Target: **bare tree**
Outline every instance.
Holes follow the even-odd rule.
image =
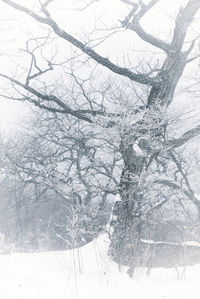
[[[1,73],[0,77],[9,82],[14,87],[14,92],[3,96],[11,99],[28,101],[38,107],[57,115],[63,115],[70,123],[77,122],[87,132],[81,145],[82,150],[92,152],[85,142],[88,132],[95,132],[95,140],[89,135],[95,153],[99,145],[96,141],[98,135],[103,136],[107,148],[111,139],[120,155],[123,165],[117,189],[121,200],[116,202],[113,208],[113,231],[111,235],[111,245],[110,252],[119,263],[135,264],[134,258],[140,250],[139,242],[142,236],[143,228],[148,218],[148,214],[165,204],[166,200],[165,196],[167,192],[181,191],[185,196],[190,197],[197,207],[197,202],[188,180],[173,150],[180,148],[194,138],[200,134],[200,126],[198,125],[175,137],[170,132],[170,120],[167,114],[169,108],[173,101],[176,88],[188,63],[194,63],[198,57],[196,43],[198,39],[197,33],[186,45],[186,37],[195,17],[199,13],[200,5],[199,0],[188,0],[186,4],[180,8],[177,14],[171,39],[167,42],[147,32],[140,23],[143,19],[161,1],[155,0],[144,2],[140,2],[120,0],[129,7],[129,12],[120,23],[121,28],[131,31],[151,47],[163,53],[157,57],[160,61],[158,67],[153,63],[148,72],[145,65],[141,71],[142,61],[139,65],[137,71],[120,65],[103,56],[96,51],[94,47],[64,30],[52,16],[51,6],[54,1],[48,1],[41,3],[39,12],[34,11],[11,0],[2,0],[1,2],[20,12],[24,13],[37,22],[48,26],[56,36],[76,48],[79,62],[80,62],[84,53],[84,66],[88,66],[90,70],[88,78],[71,64],[71,70],[65,66],[72,61],[75,66],[76,56],[64,63],[56,63],[53,54],[51,59],[45,59],[47,68],[38,66],[36,48],[26,50],[32,58],[30,65],[27,69],[26,78],[22,80]],[[59,65],[61,67],[59,71],[68,78],[67,85],[65,80],[49,85],[47,75],[41,84],[40,79]],[[93,76],[96,66],[102,66],[113,74],[113,80],[103,80]],[[172,163],[185,180],[186,190],[173,178],[175,171],[170,170]],[[85,184],[84,179],[78,170],[79,179]],[[93,1],[85,4],[84,9],[91,5]],[[80,146],[76,155],[80,155],[81,151]],[[109,177],[109,171],[106,170],[105,176]],[[130,91],[134,100],[130,101]],[[76,164],[76,171],[80,166]],[[94,80],[97,85],[92,85]],[[150,195],[149,190],[154,190]],[[111,83],[115,78],[115,84]]]
[[[116,170],[118,160],[122,160],[119,155],[114,157],[109,156],[105,162],[100,155],[104,149],[104,159],[106,150],[110,155],[111,149],[105,144],[105,140],[88,130],[86,126],[82,127],[76,120],[66,118],[61,115],[54,116],[45,111],[36,111],[34,117],[26,123],[24,122],[20,131],[20,135],[11,138],[12,140],[4,144],[4,155],[7,159],[4,166],[8,175],[17,179],[17,184],[16,197],[19,197],[23,185],[25,190],[29,188],[29,192],[24,193],[18,212],[24,218],[23,210],[25,205],[31,208],[30,202],[32,202],[32,209],[35,210],[35,206],[41,204],[44,208],[44,202],[49,196],[49,208],[51,211],[51,204],[53,197],[55,204],[55,213],[53,213],[50,226],[54,227],[55,239],[58,235],[60,240],[65,240],[66,248],[69,248],[75,244],[80,246],[90,241],[99,233],[104,229],[109,219],[109,215],[111,207],[111,203],[116,192],[117,179],[114,174]],[[77,240],[72,242],[69,231],[71,217],[73,217],[75,212],[77,219],[76,236]],[[30,223],[35,221],[36,216],[31,218]],[[35,193],[32,196],[30,190],[35,189]],[[39,223],[42,224],[41,218]],[[52,244],[52,248],[56,244]]]

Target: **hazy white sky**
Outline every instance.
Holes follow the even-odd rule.
[[[26,65],[29,58],[26,54],[18,49],[24,48],[26,39],[32,35],[41,36],[47,32],[44,26],[39,25],[34,21],[4,4],[0,2],[0,56],[1,72],[12,75],[25,71]],[[69,1],[63,0],[55,0],[52,6],[52,13],[64,29],[72,34],[75,32],[78,37],[84,38],[84,31],[91,32],[95,25],[99,28],[104,28],[106,23],[108,26],[115,26],[128,12],[128,6],[124,5],[120,0],[100,0],[92,5],[87,11],[79,12],[67,9],[71,9],[84,6],[84,1],[74,0]],[[173,17],[175,17],[177,8],[181,3],[188,2],[185,0],[161,0],[156,9],[144,19],[144,26],[150,32],[158,34],[162,38],[166,38],[169,34],[173,27],[174,23]],[[123,64],[124,54],[127,48],[140,50],[141,41],[131,32],[124,32],[115,36],[103,43],[98,49],[103,55],[111,57],[111,60],[117,60]],[[23,103],[8,101],[0,98],[0,119],[1,127],[10,126],[10,124],[23,116],[26,110]],[[39,2],[35,0],[16,0],[16,2],[26,5],[38,9],[34,4]],[[133,57],[136,63],[137,58],[134,53]],[[18,62],[17,68],[13,60]],[[105,33],[100,33],[100,35]]]

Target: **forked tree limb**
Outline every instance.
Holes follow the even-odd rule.
[[[116,117],[120,117],[121,115],[120,113],[116,113],[106,112],[102,110],[88,109],[73,109],[68,106],[64,101],[52,94],[44,94],[25,83],[23,83],[9,76],[0,73],[0,77],[10,81],[13,84],[17,86],[28,93],[22,97],[18,98],[11,97],[3,95],[0,95],[5,98],[20,101],[28,101],[32,103],[38,107],[54,113],[59,113],[72,116],[78,119],[86,121],[93,124],[94,120],[93,117],[99,116],[103,116],[109,118],[105,124],[106,128],[115,125],[110,118]],[[49,103],[55,104],[53,106],[47,104]],[[137,114],[137,109],[136,112]]]
[[[175,88],[181,76],[187,62],[187,54],[181,52],[185,37],[188,29],[196,13],[200,8],[200,1],[194,0],[189,0],[184,8],[181,8],[177,17],[172,41],[171,45],[163,44],[156,40],[152,43],[159,43],[159,46],[173,49],[173,53],[168,54],[162,69],[156,78],[152,78],[145,74],[138,74],[133,72],[126,68],[120,67],[112,62],[108,59],[102,56],[76,38],[60,28],[56,22],[50,17],[43,17],[37,14],[28,8],[16,3],[11,0],[1,0],[1,1],[19,11],[23,12],[39,22],[50,26],[56,34],[76,47],[100,64],[111,70],[113,72],[128,78],[136,82],[153,86],[148,99],[148,105],[153,105],[155,100],[157,99],[161,102],[174,93]],[[56,97],[52,98],[42,94],[29,86],[24,85],[18,81],[5,75],[1,74],[1,76],[22,87],[44,101],[52,101],[62,108],[62,113],[66,112],[79,118],[84,119],[90,122],[92,120],[78,110],[78,112],[73,110]],[[167,141],[164,148],[175,148],[179,147],[200,134],[200,125],[185,133],[180,138]],[[136,16],[137,21],[160,0],[151,0],[148,5],[142,6]],[[102,112],[88,110],[87,114],[96,115]],[[141,33],[141,37],[145,40],[145,33]],[[44,105],[44,103],[38,103],[38,105]],[[139,26],[137,30],[142,30]]]
[[[39,22],[47,25],[51,27],[55,33],[63,39],[67,41],[79,49],[84,53],[101,65],[104,66],[113,72],[120,75],[128,78],[138,83],[154,86],[154,82],[153,78],[147,76],[147,75],[143,74],[139,74],[135,73],[128,69],[123,67],[121,67],[112,62],[107,58],[104,57],[100,55],[90,47],[87,46],[79,40],[65,31],[65,30],[61,29],[58,25],[52,18],[48,17],[43,17],[37,14],[31,10],[10,0],[1,0],[1,1],[18,10],[19,11],[23,12]]]

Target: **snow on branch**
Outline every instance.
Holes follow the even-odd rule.
[[[140,242],[144,244],[155,245],[159,245],[157,246],[162,245],[172,246],[183,247],[195,247],[200,248],[200,243],[195,241],[188,241],[180,243],[171,242],[161,241],[157,241],[142,239],[140,239]]]

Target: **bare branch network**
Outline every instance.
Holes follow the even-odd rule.
[[[142,253],[141,244],[180,246],[178,242],[158,241],[153,243],[153,233],[155,233],[157,222],[167,218],[168,209],[173,212],[176,207],[178,212],[188,215],[187,206],[188,201],[195,209],[200,220],[200,203],[186,163],[184,159],[183,149],[193,138],[200,136],[200,124],[190,127],[176,128],[176,122],[167,115],[173,103],[178,85],[182,83],[188,64],[192,67],[199,56],[198,40],[200,36],[195,32],[191,33],[191,27],[200,10],[200,0],[189,0],[178,10],[173,29],[166,40],[152,33],[150,29],[146,30],[143,21],[158,8],[161,1],[157,0],[141,1],[119,0],[120,5],[129,11],[120,19],[116,32],[123,34],[127,33],[133,36],[132,47],[139,39],[144,45],[144,51],[140,56],[138,64],[133,67],[131,58],[120,57],[119,63],[110,56],[102,55],[100,45],[111,36],[99,37],[97,27],[93,31],[95,38],[87,37],[88,32],[81,38],[76,35],[71,28],[64,29],[53,15],[54,0],[40,1],[37,10],[32,10],[29,3],[25,6],[11,0],[0,0],[1,4],[8,8],[26,15],[36,23],[44,25],[50,32],[46,38],[34,38],[27,41],[24,52],[29,58],[26,73],[17,77],[1,72],[0,77],[9,89],[3,89],[1,96],[11,100],[26,101],[39,108],[31,125],[31,133],[24,135],[27,143],[16,152],[15,146],[8,150],[7,158],[24,183],[42,184],[63,198],[68,198],[75,204],[89,206],[92,200],[98,202],[102,213],[108,197],[118,195],[120,199],[115,202],[112,210],[110,255],[120,264],[129,264],[132,272],[135,265],[135,257]],[[79,7],[79,12],[83,13],[100,5],[100,0],[82,1],[83,6]],[[59,54],[71,45],[74,52],[68,60],[62,52],[60,61]],[[51,33],[53,42],[60,47],[61,51],[53,51],[50,43]],[[152,229],[150,238],[145,237],[150,226]],[[192,247],[197,245],[181,242],[183,246]],[[151,48],[151,58],[147,59],[143,53],[150,55]],[[132,55],[137,61],[136,50]],[[110,34],[112,28],[106,28]],[[49,50],[47,56],[44,49]]]

